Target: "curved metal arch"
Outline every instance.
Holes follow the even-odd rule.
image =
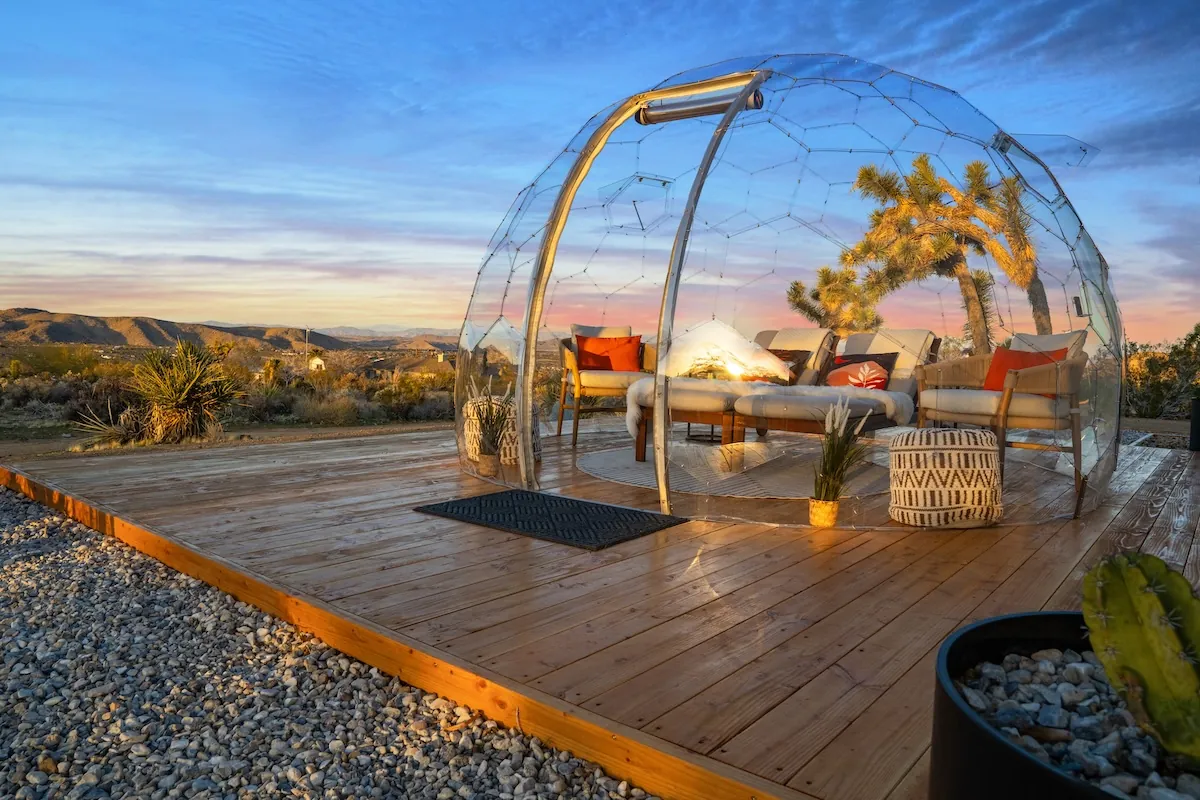
[[[533,448],[533,382],[538,332],[543,311],[545,294],[553,269],[559,242],[577,192],[599,154],[615,130],[649,102],[743,87],[754,82],[757,76],[755,72],[739,72],[701,81],[653,90],[631,96],[619,105],[593,132],[566,176],[547,221],[531,280],[524,321],[523,350],[519,364],[515,401],[519,464],[522,487],[531,490],[538,489]],[[745,104],[746,94],[744,89],[729,109],[739,109]]]
[[[714,132],[700,162],[682,214],[672,250],[664,286],[657,337],[657,360],[655,372],[654,408],[656,412],[653,416],[654,461],[661,511],[665,514],[671,514],[669,475],[667,460],[667,437],[669,428],[668,379],[666,373],[672,342],[673,326],[683,262],[686,255],[688,240],[701,192],[718,150],[733,120],[745,107],[748,101],[771,74],[771,70],[763,70],[756,73],[727,110]]]

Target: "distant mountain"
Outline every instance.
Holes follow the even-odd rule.
[[[458,330],[431,328],[409,328],[397,325],[379,325],[365,328],[346,326],[318,328],[320,332],[337,337],[380,338],[404,338],[429,335],[457,337]]]
[[[206,344],[223,343],[266,345],[281,350],[303,350],[305,346],[305,330],[293,327],[241,326],[220,326],[198,323],[178,323],[144,317],[97,317],[24,308],[0,310],[0,344],[82,344],[141,347],[169,347],[185,339]],[[330,350],[348,349],[351,345],[337,338],[311,330],[308,334],[308,346]]]

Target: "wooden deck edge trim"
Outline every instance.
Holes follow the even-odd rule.
[[[670,800],[818,800],[813,796],[769,781],[567,703],[561,699],[515,683],[310,596],[285,587],[225,559],[123,519],[115,511],[86,500],[10,466],[0,465],[0,484],[101,533],[116,538],[177,571],[196,578],[318,637],[333,648],[397,677],[408,684],[481,711],[488,717],[601,766],[610,774]]]

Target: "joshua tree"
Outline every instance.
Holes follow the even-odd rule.
[[[1028,235],[1025,215],[1020,203],[1020,186],[1014,177],[1000,181],[999,193],[990,185],[987,166],[981,161],[970,162],[965,168],[966,190],[960,190],[937,173],[926,154],[914,159],[911,172],[904,176],[869,165],[861,167],[853,188],[881,205],[871,215],[869,229],[860,242],[841,255],[845,266],[875,265],[862,283],[870,292],[886,292],[912,280],[922,280],[934,274],[957,279],[961,291],[975,353],[990,353],[986,318],[980,294],[967,260],[969,255],[989,255],[1016,285],[1029,289],[1036,275],[1036,251]],[[1038,280],[1041,299],[1045,306],[1045,294]],[[1046,309],[1045,324],[1050,320]]]
[[[994,285],[994,279],[989,271],[982,269],[976,269],[971,272],[971,277],[976,287],[983,313],[989,346],[995,346],[995,341],[993,333],[997,320],[997,315],[992,292]],[[971,332],[968,325],[963,325],[963,337],[971,338]]]
[[[801,281],[793,281],[788,290],[788,302],[791,308],[819,326],[833,330],[840,336],[859,331],[877,330],[884,323],[875,307],[887,289],[878,283],[870,288],[859,281],[857,271],[848,266],[836,271],[825,265],[818,270],[816,286],[810,290]]]

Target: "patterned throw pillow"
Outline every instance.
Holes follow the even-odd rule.
[[[834,364],[825,381],[826,386],[849,386],[883,390],[887,387],[899,353],[845,355],[836,357]]]
[[[804,371],[811,355],[811,350],[768,349],[770,353],[780,359],[788,368],[791,372],[791,377],[790,384],[795,384],[796,381]]]

